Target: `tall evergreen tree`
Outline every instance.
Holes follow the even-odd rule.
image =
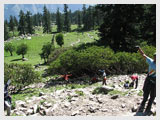
[[[26,17],[26,24],[27,22],[26,29],[26,33],[33,34],[34,33],[33,24],[31,13],[28,11],[27,10]]]
[[[59,8],[57,9],[56,18],[56,22],[57,28],[57,32],[62,32],[63,28],[63,24],[62,17],[61,13],[59,12]]]
[[[15,16],[13,17],[14,21],[15,27],[18,27],[18,21],[16,17]]]
[[[8,24],[7,20],[5,20],[4,25],[4,40],[8,40],[9,36]]]
[[[45,5],[43,11],[43,33],[50,33],[51,31],[51,24],[50,13],[47,9]]]
[[[9,26],[9,30],[13,32],[13,37],[14,35],[15,24],[14,21],[13,16],[10,16]]]
[[[99,43],[106,46],[109,45],[113,50],[118,51],[133,51],[134,46],[140,43],[139,39],[143,39],[142,34],[140,27],[142,25],[143,27],[143,21],[142,17],[144,13],[143,10],[144,12],[143,6],[145,5],[99,5],[100,10],[102,10],[104,15],[104,22],[101,26],[99,30],[100,32],[100,36],[101,38],[99,42],[101,42]]]
[[[22,9],[19,14],[20,19],[19,20],[18,30],[20,35],[23,34],[25,34],[25,30],[26,24],[24,11],[23,13]]]
[[[83,9],[82,7],[83,11],[83,13],[82,17],[83,15],[82,19],[83,25],[83,29],[86,30],[87,28],[88,21],[87,20],[87,15],[86,6],[87,5],[83,4]]]
[[[79,10],[78,12],[78,27],[80,30],[81,26],[81,14]]]
[[[68,5],[66,4],[64,4],[64,31],[69,32],[71,30],[71,26],[69,16],[68,9]]]

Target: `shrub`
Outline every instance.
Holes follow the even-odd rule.
[[[32,67],[31,65],[25,64],[22,65],[18,64],[6,64],[5,62],[4,67],[4,76],[5,84],[10,78],[12,82],[11,81],[11,85],[15,86],[16,90],[20,90],[26,86],[36,82],[39,82],[40,80],[38,72],[35,72]]]
[[[103,69],[107,71],[105,72],[108,74],[124,74],[141,73],[146,72],[148,67],[146,61],[145,63],[145,59],[139,54],[141,53],[136,53],[120,52],[114,53],[113,50],[108,47],[104,47],[92,46],[90,47],[79,49],[70,49],[59,55],[57,59],[52,62],[51,63],[49,68],[48,71],[50,74],[61,73],[59,74],[64,74],[68,72],[70,72],[74,75],[72,76],[80,76],[86,74],[90,76],[91,77],[96,73],[97,73],[99,69]],[[142,48],[147,56],[152,57],[155,51],[155,48],[151,46],[144,46]]]
[[[105,69],[107,70],[110,65],[113,61],[112,58],[114,53],[113,52],[108,46],[107,48],[101,47],[93,46],[83,50],[77,51],[73,49],[71,49],[67,51],[60,55],[56,61],[52,62],[49,68],[50,73],[58,73],[56,72],[62,73],[71,72],[75,74],[76,75],[80,75],[85,73],[88,74],[92,74],[96,72],[100,69]]]
[[[44,44],[42,48],[42,53],[40,53],[41,60],[42,59],[44,59],[44,63],[47,63],[48,62],[48,58],[52,50],[53,51],[55,48],[53,44],[52,46],[52,44],[48,42],[49,43]]]
[[[6,43],[4,48],[6,52],[10,52],[10,55],[13,56],[13,54],[12,54],[15,49],[15,47],[11,44],[13,43]]]
[[[15,52],[19,55],[22,55],[22,59],[23,59],[25,54],[27,53],[28,47],[26,44],[23,43],[21,44],[17,47],[17,51]]]
[[[62,47],[63,43],[64,45],[64,40],[63,35],[64,34],[60,33],[56,35],[56,41],[59,46]]]
[[[48,63],[50,63],[56,60],[59,56],[60,55],[66,51],[70,49],[71,48],[58,48],[53,51],[51,51],[51,54],[50,54],[48,59]]]

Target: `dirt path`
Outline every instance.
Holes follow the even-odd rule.
[[[78,41],[71,43],[71,46],[75,46],[74,45],[79,43],[80,41],[80,39],[78,39]]]

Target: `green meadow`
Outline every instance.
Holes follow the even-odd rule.
[[[43,63],[43,60],[41,60],[39,53],[41,53],[41,51],[43,44],[48,43],[46,42],[51,42],[53,34],[43,34],[43,30],[42,27],[40,27],[35,29],[35,34],[37,34],[37,36],[32,36],[32,38],[31,40],[25,39],[21,39],[17,37],[14,38],[9,41],[10,42],[15,46],[15,48],[22,43],[24,43],[28,45],[28,51],[26,55],[25,54],[25,58],[29,59],[27,61],[23,61],[21,60],[22,56],[21,55],[17,55],[15,51],[13,52],[13,56],[10,56],[10,55],[9,51],[8,53],[4,51],[4,61],[7,63],[11,63],[26,64],[30,64],[34,65],[36,64]],[[98,39],[97,31],[93,31],[83,32],[75,32],[75,30],[73,30],[77,28],[77,26],[76,25],[72,25],[72,31],[74,32],[64,33],[63,32],[64,38],[64,43],[63,47],[68,47],[77,46],[83,43],[86,43],[95,41],[95,39]],[[60,48],[59,47],[56,43],[56,39],[54,42],[56,48]],[[55,32],[56,30],[56,26],[52,28],[52,31]],[[6,42],[5,43],[6,45]]]

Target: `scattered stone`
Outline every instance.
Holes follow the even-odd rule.
[[[52,105],[52,103],[50,103],[44,102],[44,106],[47,108],[51,107]]]
[[[35,104],[32,108],[33,110],[34,115],[36,112],[37,114],[38,105]]]
[[[40,91],[39,96],[41,96],[45,95],[42,91],[41,93]]]
[[[118,95],[114,95],[110,98],[112,99],[116,99],[120,96]]]
[[[28,59],[26,58],[22,58],[22,61],[28,61]]]
[[[101,109],[102,112],[108,112],[108,109]]]
[[[75,111],[70,115],[73,116],[80,114],[79,113],[79,111]]]
[[[64,107],[68,108],[71,104],[68,102],[67,101],[64,105]]]
[[[27,106],[25,102],[23,101],[18,101],[17,100],[16,105],[26,108],[27,108]]]
[[[27,115],[29,115],[34,114],[34,113],[33,109],[28,109],[27,111]]]
[[[136,112],[138,109],[138,107],[137,106],[133,106],[132,108],[132,112]]]
[[[19,108],[19,111],[26,112],[27,110],[27,108]]]
[[[98,97],[97,96],[97,100],[100,104],[103,103],[103,99]]]
[[[126,108],[124,107],[127,105],[123,104],[121,106],[122,108]]]
[[[89,112],[93,113],[97,112],[95,111],[99,109],[92,106],[90,106],[88,110]]]
[[[31,37],[27,37],[28,40],[31,40]]]

